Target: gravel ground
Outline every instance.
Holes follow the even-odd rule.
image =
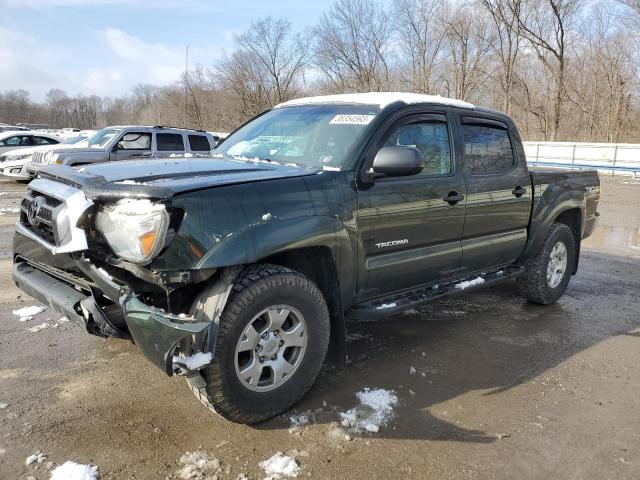
[[[100,479],[174,479],[184,452],[201,450],[220,479],[237,479],[241,473],[254,480],[266,476],[258,464],[280,451],[295,458],[300,468],[299,478],[330,479],[412,478],[457,479],[514,479],[560,478],[575,479],[640,478],[640,301],[640,182],[603,178],[602,220],[599,228],[584,246],[580,269],[565,295],[555,306],[531,306],[517,296],[513,282],[440,302],[384,321],[350,325],[349,364],[345,371],[327,367],[306,397],[290,414],[253,427],[229,423],[204,409],[188,390],[182,379],[167,377],[144,359],[135,346],[123,341],[91,337],[69,322],[32,333],[27,328],[47,322],[56,325],[59,317],[49,310],[23,323],[11,311],[35,303],[16,289],[9,277],[13,213],[0,216],[0,479],[49,479],[49,469],[68,460],[99,466]],[[359,404],[355,394],[366,387],[393,390],[398,399],[389,422],[376,433],[347,432],[340,424],[340,414]],[[17,207],[24,186],[0,182],[0,207]],[[307,412],[311,423],[293,429],[289,415]],[[26,466],[25,459],[39,450],[48,460]]]

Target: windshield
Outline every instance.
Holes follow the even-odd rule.
[[[123,129],[117,128],[104,128],[88,139],[87,143],[89,147],[100,148],[104,147],[116,134]]]
[[[219,146],[214,149],[214,153],[248,159],[258,159],[283,163],[293,163],[298,165],[332,169],[344,168],[347,163],[347,154],[366,127],[373,119],[378,112],[378,108],[370,106],[334,105],[315,105],[278,108],[270,111],[250,122],[228,137]]]

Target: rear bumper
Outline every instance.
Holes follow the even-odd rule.
[[[149,361],[160,368],[168,375],[173,375],[173,356],[177,346],[188,337],[202,333],[208,328],[218,330],[214,322],[197,322],[189,317],[181,318],[142,303],[134,294],[124,294],[117,300],[123,311],[127,327],[131,337]],[[13,280],[20,289],[48,306],[58,313],[81,325],[85,326],[90,333],[96,333],[96,325],[106,322],[108,328],[113,327],[104,311],[95,301],[92,294],[94,287],[89,288],[85,285],[75,285],[68,279],[62,279],[26,261],[18,259],[14,263],[12,273]],[[107,282],[105,290],[120,291],[119,287],[108,278],[93,278],[98,286]],[[217,331],[213,331],[209,333],[215,338]],[[126,332],[120,332],[124,335],[113,335],[122,337],[127,336]]]

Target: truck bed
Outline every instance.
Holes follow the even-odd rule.
[[[597,219],[597,206],[600,196],[600,182],[597,170],[576,170],[549,168],[531,168],[530,173],[534,195],[532,209],[532,222],[536,221],[536,213],[543,211],[546,204],[572,192],[582,192],[584,200],[584,223],[583,238],[589,236],[595,227]]]

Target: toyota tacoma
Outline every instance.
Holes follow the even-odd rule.
[[[446,296],[514,278],[521,296],[543,306],[557,301],[578,269],[581,241],[595,229],[600,188],[596,171],[528,170],[519,134],[510,117],[454,99],[405,93],[368,93],[304,98],[283,103],[247,122],[218,145],[210,158],[168,158],[71,167],[44,167],[28,186],[14,236],[13,279],[20,288],[97,335],[131,339],[149,360],[169,375],[183,375],[200,401],[224,417],[237,422],[255,423],[277,415],[297,403],[313,383],[326,358],[343,362],[346,354],[345,319],[380,319]]]

